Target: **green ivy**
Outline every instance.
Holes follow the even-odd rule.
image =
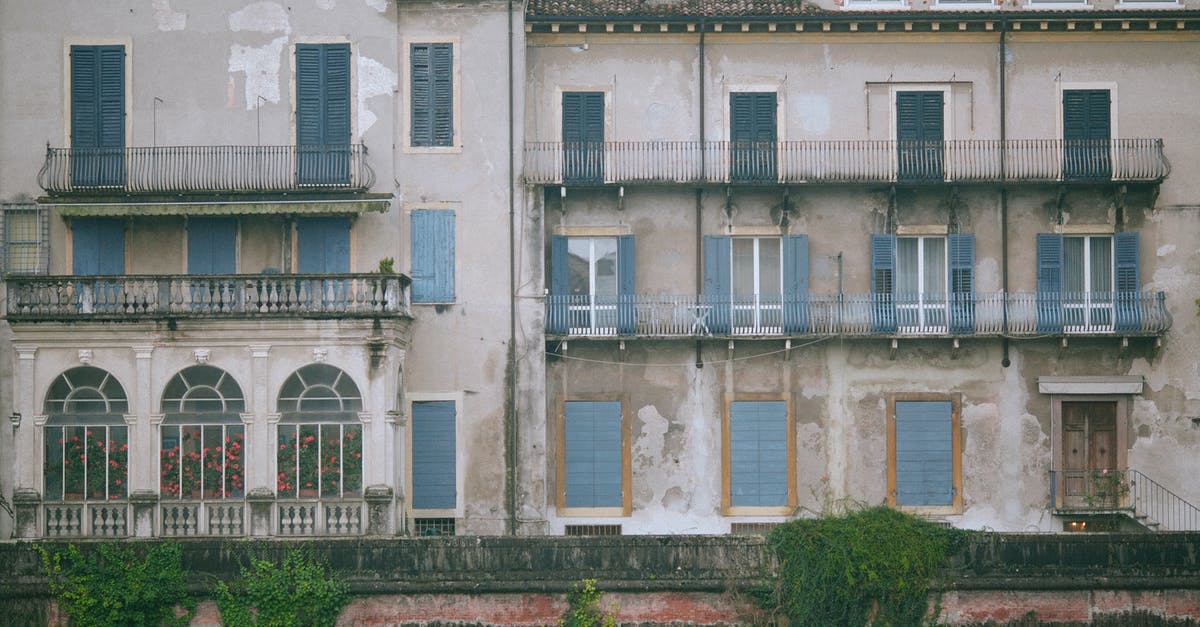
[[[215,597],[222,616],[222,623],[229,627],[317,627],[334,625],[342,609],[349,600],[348,588],[345,582],[331,576],[325,563],[317,560],[308,548],[289,547],[281,563],[249,556],[249,567],[243,566],[240,570],[240,577],[232,582],[218,582],[215,587]]]
[[[90,626],[186,625],[194,612],[195,604],[187,593],[184,580],[180,545],[172,541],[148,545],[143,559],[133,545],[110,543],[96,545],[93,550],[84,551],[74,544],[59,547],[35,546],[42,560],[51,592],[60,607],[73,624]],[[177,607],[186,610],[183,615],[177,616]]]
[[[596,579],[584,579],[572,585],[567,593],[568,609],[564,618],[558,623],[565,627],[612,627],[616,625],[615,613],[618,608],[615,602],[609,605],[608,611],[601,610],[599,603],[603,593],[596,588]]]
[[[778,558],[778,579],[760,593],[760,606],[778,616],[786,616],[789,625],[892,626],[911,626],[927,623],[929,592],[947,558],[965,537],[965,532],[948,529],[881,505],[841,515],[794,521],[774,528],[768,542]]]

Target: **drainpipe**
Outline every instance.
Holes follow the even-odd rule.
[[[1007,158],[1006,131],[1006,45],[1007,19],[1002,19],[999,37],[999,99],[1000,129],[1000,184],[1001,235],[1002,257],[1002,288],[1004,295],[1002,335],[1002,367],[1006,368],[1011,365],[1008,311],[1009,277],[1008,246],[1008,215],[1006,162]]]
[[[705,41],[706,19],[702,14],[700,24],[700,34],[698,48],[698,98],[700,182],[695,191],[695,240],[696,262],[695,278],[697,307],[701,305],[700,301],[703,290],[703,246],[702,209],[703,183],[706,179],[705,145]],[[702,353],[702,341],[698,338],[695,343],[695,365],[697,369],[703,368]]]
[[[516,323],[517,309],[516,279],[515,184],[515,162],[514,61],[513,0],[508,0],[506,15],[507,22],[508,136],[508,179],[509,229],[508,237],[510,305],[509,318],[509,337],[507,351],[505,414],[505,450],[506,470],[505,485],[506,535],[517,534],[516,481],[518,459],[518,430],[516,405],[517,383]]]

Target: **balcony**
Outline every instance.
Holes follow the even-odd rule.
[[[633,337],[656,338],[701,337],[935,337],[990,336],[1032,337],[1046,335],[1093,337],[1153,336],[1162,334],[1172,326],[1163,292],[1149,293],[1089,293],[1084,294],[990,293],[969,297],[938,295],[875,296],[870,294],[812,295],[803,298],[774,296],[721,298],[687,295],[635,295],[631,297],[548,296],[546,307],[546,332],[551,337]]]
[[[366,192],[373,184],[376,176],[368,163],[366,145],[356,144],[331,146],[317,145],[289,146],[186,146],[111,148],[47,148],[46,160],[38,175],[38,184],[50,195],[270,193],[297,192]]]
[[[409,277],[399,274],[387,275],[361,273],[353,274],[171,275],[69,276],[7,276],[7,319],[12,322],[57,321],[137,321],[187,319],[306,318],[315,319],[356,318],[361,319],[409,317]]]
[[[527,142],[525,146],[525,182],[538,185],[665,184],[786,184],[997,183],[1002,181],[1033,183],[1083,182],[1161,182],[1171,171],[1160,139],[1119,139],[1104,141],[1031,140],[956,140],[940,142],[903,142],[879,140],[753,142],[699,141],[625,141],[594,143]]]

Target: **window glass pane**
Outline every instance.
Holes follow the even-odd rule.
[[[318,425],[312,424],[301,424],[299,428],[299,434],[297,443],[298,453],[298,466],[299,470],[298,483],[301,498],[311,498],[316,497],[319,484],[318,474],[320,441],[319,440]]]
[[[180,494],[181,461],[180,436],[181,426],[163,426],[160,432],[160,496],[178,498]]]
[[[568,243],[568,294],[573,295],[590,295],[591,247],[592,240],[587,238],[569,238]]]
[[[45,444],[44,466],[45,486],[45,498],[50,501],[63,499],[64,450],[67,446],[64,436],[64,429],[60,427],[47,427],[44,432]]]
[[[923,238],[924,254],[924,275],[923,290],[926,295],[933,296],[942,296],[945,292],[946,269],[945,264],[946,251],[944,238],[938,237]]]
[[[244,427],[240,425],[226,427],[226,432],[224,458],[226,467],[225,472],[225,497],[241,498],[244,494]]]
[[[1078,294],[1085,291],[1084,262],[1084,238],[1076,237],[1066,237],[1063,241],[1063,292],[1070,294]]]
[[[108,480],[107,475],[108,471],[106,455],[106,444],[107,428],[103,427],[88,428],[86,432],[85,471],[85,489],[86,495],[93,499],[104,499]]]
[[[617,243],[615,238],[604,238],[594,240],[595,267],[596,278],[595,283],[595,295],[612,296],[617,295]]]
[[[732,293],[736,295],[751,295],[755,294],[754,275],[754,238],[732,238]]]
[[[193,388],[186,393],[187,398],[180,403],[183,412],[188,413],[196,413],[209,412],[218,413],[224,411],[224,404],[218,393],[213,388]]]
[[[65,428],[65,444],[63,469],[64,475],[63,485],[66,499],[82,499],[84,495],[84,481],[87,453],[87,428],[80,426]]]
[[[779,238],[759,238],[759,293],[763,295],[777,295],[781,293],[782,280],[781,275],[781,251]]]
[[[281,498],[295,498],[297,493],[296,489],[297,479],[297,446],[298,442],[297,433],[298,426],[290,425],[279,425],[278,430],[277,483],[277,496]]]
[[[107,494],[109,499],[119,499],[126,497],[128,485],[127,477],[128,473],[128,428],[123,427],[107,427],[108,434],[107,445]]]
[[[343,427],[343,438],[342,453],[344,457],[342,470],[343,490],[343,495],[360,495],[362,488],[362,426],[358,424],[348,424]]]
[[[1111,237],[1090,237],[1090,292],[1112,292],[1112,271],[1113,265],[1111,253]]]
[[[190,425],[181,428],[181,442],[180,446],[181,456],[180,467],[181,465],[180,497],[186,499],[199,499],[202,494],[202,475],[203,471],[202,446],[202,434],[200,426]]]
[[[5,213],[5,235],[7,247],[6,271],[15,273],[22,272],[33,272],[38,270],[38,262],[39,226],[36,211],[10,210]]]
[[[919,242],[917,238],[897,238],[897,281],[896,292],[902,294],[916,294],[919,289]]]

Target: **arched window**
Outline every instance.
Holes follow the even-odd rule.
[[[278,429],[278,454],[277,497],[282,498],[336,498],[362,495],[362,427],[357,415],[362,409],[362,400],[357,386],[344,371],[326,364],[310,364],[299,369],[286,380],[279,393],[278,402],[281,419]]]
[[[79,500],[110,500],[126,498],[128,487],[128,429],[123,418],[129,411],[127,398],[123,388],[109,372],[89,365],[66,370],[51,383],[45,400],[44,411],[47,416],[45,430],[44,481],[46,501]]]
[[[186,368],[175,375],[165,387],[161,407],[164,418],[160,431],[160,494],[163,499],[202,499],[243,498],[245,488],[244,427],[239,415],[245,410],[245,402],[240,388],[232,376],[222,369],[206,365],[197,365]]]

